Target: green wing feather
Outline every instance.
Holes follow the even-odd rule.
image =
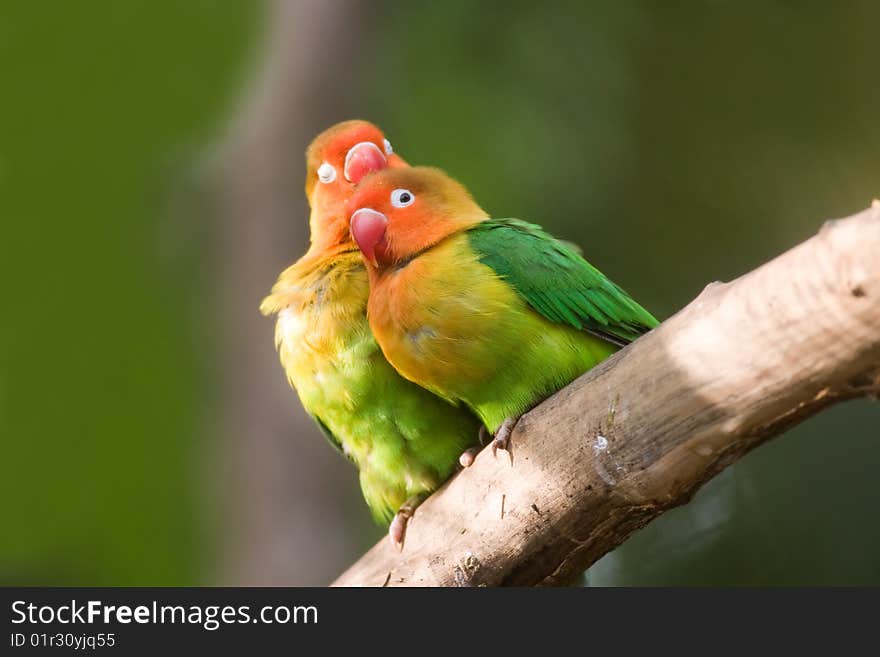
[[[658,321],[623,290],[585,260],[568,244],[552,237],[536,225],[514,219],[489,219],[468,230],[469,241],[481,261],[509,283],[527,303],[546,318],[554,322],[565,323],[620,346],[627,344],[657,325]]]

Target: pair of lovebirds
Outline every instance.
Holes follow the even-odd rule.
[[[283,272],[260,308],[264,314],[277,314],[276,341],[283,367],[303,404],[328,439],[358,466],[363,494],[376,520],[389,524],[389,537],[401,549],[407,522],[417,505],[452,474],[457,464],[468,465],[486,430],[495,436],[493,446],[505,449],[517,417],[658,323],[656,319],[583,258],[571,245],[554,239],[538,226],[514,219],[492,219],[478,206],[464,187],[438,169],[408,166],[377,127],[365,121],[346,121],[321,133],[307,149],[306,194],[310,204],[311,245],[305,256]]]

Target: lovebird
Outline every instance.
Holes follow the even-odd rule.
[[[571,245],[551,237],[538,226],[518,219],[491,219],[463,186],[438,169],[416,167],[375,172],[363,180],[349,203],[350,230],[366,261],[371,285],[368,312],[371,328],[388,361],[405,377],[444,398],[471,408],[494,435],[493,449],[507,449],[511,431],[521,415],[620,348],[656,326],[659,322],[628,294],[580,256]]]
[[[402,549],[406,525],[416,506],[452,474],[461,454],[478,442],[482,423],[468,408],[454,405],[400,376],[384,357],[371,332],[366,315],[369,285],[362,257],[350,235],[345,206],[359,182],[369,171],[407,167],[377,127],[364,121],[348,121],[333,126],[315,138],[307,151],[307,175],[305,189],[311,208],[310,220],[311,244],[306,254],[283,272],[259,308],[266,315],[277,314],[275,340],[286,375],[305,408],[329,441],[358,466],[361,490],[376,521],[389,524],[391,542]]]

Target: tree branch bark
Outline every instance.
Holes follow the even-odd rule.
[[[527,414],[519,421],[513,436],[513,459],[483,450],[472,467],[460,473],[419,508],[410,524],[403,553],[398,554],[383,540],[336,580],[335,585],[445,586],[556,585],[565,583],[661,513],[689,501],[700,486],[753,448],[835,402],[880,394],[880,201],[856,216],[826,223],[816,236],[731,283],[711,283],[695,300],[662,325],[589,372]]]

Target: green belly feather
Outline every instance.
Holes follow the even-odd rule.
[[[284,367],[306,410],[359,469],[361,489],[367,503],[377,521],[388,522],[404,502],[413,497],[434,490],[453,473],[460,453],[477,442],[480,423],[465,407],[456,407],[401,377],[385,359],[369,328],[366,316],[366,274],[358,259],[338,259],[333,269],[309,284],[322,286],[319,300],[303,307],[293,316],[292,308],[281,312],[278,329],[279,348]],[[333,322],[321,313],[331,313]]]

